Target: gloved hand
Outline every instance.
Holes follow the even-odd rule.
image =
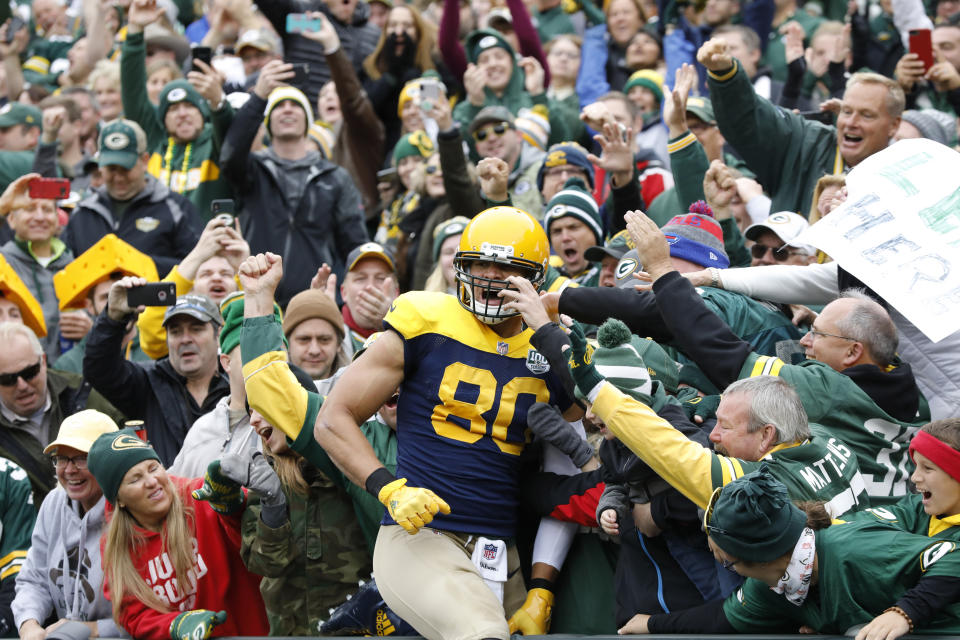
[[[583,467],[594,455],[593,449],[562,416],[558,408],[545,403],[537,402],[527,411],[527,425],[538,437],[552,444],[563,453],[571,458],[572,462],[578,467]]]
[[[208,501],[213,509],[217,512],[226,515],[235,513],[243,509],[245,502],[240,483],[232,479],[223,472],[220,460],[215,460],[208,465],[202,487],[193,491],[192,495],[194,499]]]
[[[405,486],[407,482],[405,478],[400,478],[382,487],[378,495],[379,501],[385,505],[391,517],[410,534],[416,534],[420,529],[433,520],[433,516],[439,512],[446,514],[450,514],[450,506],[429,489]]]
[[[170,626],[170,636],[172,640],[204,640],[210,637],[214,627],[226,621],[227,615],[226,611],[215,612],[208,610],[201,609],[188,611],[177,615]]]
[[[720,402],[721,395],[711,395],[701,397],[698,395],[687,400],[683,401],[681,405],[688,418],[696,424],[702,424],[705,420],[716,417],[716,410]]]
[[[519,632],[524,635],[544,635],[548,633],[550,625],[554,600],[554,594],[549,590],[542,588],[534,588],[529,590],[524,605],[513,614],[509,620],[509,630],[511,634]]]
[[[571,347],[568,351],[568,368],[581,394],[585,397],[598,385],[605,380],[596,369],[592,362],[593,347],[588,343],[582,328],[575,322],[571,329],[569,336],[571,343]]]
[[[220,469],[225,476],[256,493],[260,498],[261,504],[271,506],[278,506],[286,503],[279,477],[261,452],[256,452],[251,458],[235,453],[225,454],[220,460]]]

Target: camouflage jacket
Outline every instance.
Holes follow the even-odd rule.
[[[277,529],[269,528],[261,519],[259,505],[251,505],[244,514],[242,556],[248,570],[263,576],[261,591],[266,607],[272,636],[287,636],[318,635],[320,623],[327,618],[330,609],[344,602],[348,595],[356,591],[359,579],[368,579],[372,569],[370,556],[351,500],[343,490],[314,468],[308,467],[305,474],[310,486],[308,495],[304,496],[284,489],[288,501],[289,521]]]

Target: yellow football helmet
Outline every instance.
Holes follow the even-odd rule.
[[[503,310],[497,294],[501,289],[509,288],[509,283],[505,280],[476,276],[471,273],[471,265],[476,262],[490,262],[507,265],[516,268],[537,288],[544,282],[549,256],[549,242],[541,224],[523,210],[507,206],[499,206],[487,209],[477,215],[465,228],[461,236],[459,249],[454,259],[458,297],[462,306],[470,311],[481,321],[487,324],[497,324],[520,313],[513,310]]]

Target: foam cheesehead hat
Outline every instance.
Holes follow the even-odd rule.
[[[172,105],[182,102],[186,102],[197,108],[201,113],[205,120],[209,118],[210,112],[208,103],[186,79],[178,79],[167,83],[162,89],[159,97],[157,110],[160,120],[163,121],[168,110]]]
[[[44,448],[43,454],[51,454],[61,446],[69,447],[87,453],[100,435],[117,432],[118,428],[115,422],[108,416],[96,410],[87,409],[66,417],[62,422],[56,439]]]
[[[609,319],[599,328],[597,336],[598,346],[592,357],[598,372],[622,392],[649,405],[653,391],[653,382],[659,381],[669,393],[676,393],[679,371],[678,366],[656,342],[634,335],[622,321],[615,319]]]
[[[593,231],[597,244],[603,243],[603,232],[598,205],[582,180],[578,177],[568,178],[561,190],[552,197],[547,206],[543,221],[543,225],[549,237],[551,224],[558,219],[569,216],[576,218]]]
[[[306,127],[304,133],[306,137],[310,124],[314,122],[314,117],[312,108],[310,102],[302,91],[292,86],[281,86],[273,90],[268,97],[267,105],[264,114],[264,124],[269,134],[269,123],[272,112],[282,101],[291,100],[298,104],[305,112],[306,120]]]
[[[582,146],[575,142],[559,142],[549,147],[543,162],[537,174],[537,184],[538,190],[542,191],[545,173],[548,169],[565,165],[572,165],[582,168],[587,176],[590,189],[594,187],[595,169],[587,158],[587,151]]]
[[[707,533],[722,550],[736,558],[750,562],[767,562],[783,556],[793,550],[806,525],[806,514],[792,503],[788,494],[786,486],[771,474],[765,463],[758,470],[747,474],[716,490],[707,507],[704,519],[704,527]]]
[[[713,217],[712,210],[701,201],[696,201],[690,208],[691,213],[675,216],[664,225],[661,229],[669,244],[671,256],[687,260],[705,268],[711,267],[724,268],[729,267],[729,260],[724,249],[723,231],[720,225]]]
[[[30,328],[40,338],[47,336],[47,329],[42,308],[25,284],[9,264],[3,255],[0,255],[0,296],[7,299],[18,307],[21,313],[23,324]]]
[[[664,80],[662,75],[654,70],[647,69],[643,69],[633,73],[629,78],[623,89],[623,93],[628,94],[631,89],[636,86],[641,86],[651,91],[660,104],[663,100],[663,86]]]
[[[158,274],[154,261],[147,255],[120,239],[114,234],[108,234],[77,257],[53,277],[54,286],[61,310],[84,308],[87,295],[98,284],[110,278],[113,274],[139,276],[151,282],[158,281]]]
[[[95,440],[88,453],[88,468],[99,484],[105,497],[111,504],[115,504],[118,491],[124,476],[132,467],[146,460],[161,460],[152,446],[140,439],[134,429],[126,428],[121,430],[101,435]]]
[[[229,354],[240,343],[244,313],[244,291],[238,291],[232,293],[222,300],[219,306],[220,312],[223,322],[219,335],[220,354]],[[275,301],[273,306],[274,317],[278,322],[282,320],[282,311]]]

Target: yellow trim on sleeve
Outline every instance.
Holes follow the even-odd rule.
[[[712,71],[708,70],[708,75],[715,80],[719,82],[723,82],[728,80],[734,76],[739,68],[739,64],[737,60],[733,58],[733,67],[730,71],[726,73],[721,76],[716,74]]]
[[[712,452],[699,444],[688,439],[668,422],[656,414],[652,409],[620,391],[610,383],[604,383],[601,387],[591,409],[625,445],[652,468],[656,473],[700,507],[706,508],[713,490],[711,475]]]
[[[291,371],[286,359],[287,355],[282,351],[270,351],[247,363],[242,367],[246,392],[251,407],[263,416],[270,424],[284,432],[290,439],[295,439],[299,436],[306,418],[309,396],[307,390],[301,386]]]
[[[668,143],[667,149],[669,154],[672,154],[690,146],[697,142],[697,138],[692,132],[688,132],[686,135],[671,143]]]
[[[770,356],[759,356],[756,360],[751,371],[749,377],[755,377],[765,375],[778,376],[780,371],[785,363],[778,358]]]

